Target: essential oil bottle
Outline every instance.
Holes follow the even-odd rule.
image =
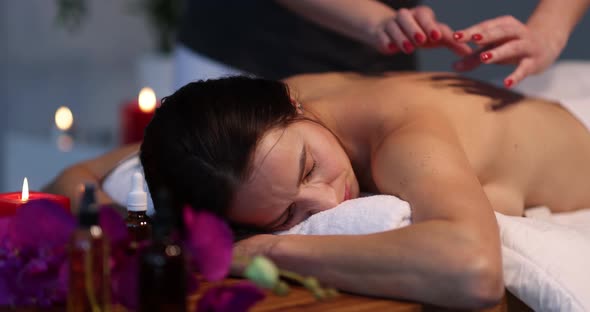
[[[85,185],[79,212],[79,226],[72,235],[69,248],[69,280],[67,302],[67,312],[97,312],[111,311],[111,299],[109,257],[109,246],[108,241],[98,223],[98,213],[95,198],[95,190],[92,184]]]
[[[132,178],[132,189],[127,197],[127,213],[126,222],[127,228],[133,242],[137,243],[149,240],[151,236],[152,229],[151,220],[147,215],[147,194],[144,190],[144,180],[143,175],[139,172],[135,172]]]
[[[186,277],[184,252],[180,244],[173,239],[177,223],[174,217],[167,191],[159,191],[154,198],[154,203],[157,211],[153,220],[152,240],[150,245],[140,253],[139,282],[139,312],[156,311],[183,312],[187,311],[186,296]]]

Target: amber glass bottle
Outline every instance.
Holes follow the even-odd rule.
[[[79,226],[72,235],[69,248],[69,279],[67,303],[67,312],[102,312],[111,310],[110,291],[109,248],[108,241],[98,223],[98,213],[95,201],[93,185],[86,185],[80,206],[79,215]]]
[[[139,286],[139,312],[155,311],[187,312],[186,295],[186,282],[185,259],[181,245],[173,239],[177,223],[173,215],[167,191],[160,191],[154,199],[156,214],[153,220],[152,242],[140,255]]]
[[[127,215],[126,222],[127,228],[133,242],[137,243],[149,240],[151,237],[151,233],[152,229],[151,220],[147,215],[147,194],[144,190],[144,180],[143,175],[139,172],[134,172],[132,183],[132,188],[127,197]]]

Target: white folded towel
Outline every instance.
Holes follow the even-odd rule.
[[[386,195],[375,195],[373,196],[363,197],[346,201],[334,208],[330,209],[314,214],[304,221],[286,231],[277,232],[277,234],[306,234],[325,235],[348,234],[367,234],[385,231],[409,225],[411,222],[411,211],[409,203],[394,196]]]

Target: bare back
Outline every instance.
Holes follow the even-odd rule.
[[[554,211],[565,211],[590,207],[590,195],[585,186],[590,180],[590,134],[580,122],[558,104],[539,99],[525,97],[509,91],[448,73],[403,73],[379,77],[363,77],[351,74],[327,74],[296,76],[286,81],[308,112],[319,119],[337,135],[350,157],[362,187],[367,191],[377,192],[371,169],[371,160],[384,135],[391,134],[395,136],[398,130],[413,124],[413,129],[428,129],[428,120],[443,120],[459,138],[460,145],[493,207],[496,211],[520,216],[524,208],[540,205],[548,206]]]

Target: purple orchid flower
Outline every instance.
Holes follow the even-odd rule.
[[[233,235],[231,230],[225,221],[219,217],[209,212],[202,210],[196,211],[189,206],[185,206],[183,212],[186,231],[186,244],[188,253],[191,257],[190,261],[195,267],[198,272],[202,274],[204,278],[210,281],[215,281],[220,280],[227,276],[230,269],[232,258]]]
[[[197,211],[186,205],[183,211],[186,233],[186,249],[190,257],[190,262],[194,267],[206,280],[215,281],[225,278],[229,274],[232,258],[233,236],[231,230],[225,221],[212,213],[203,210]],[[246,311],[257,302],[265,297],[264,293],[251,282],[246,281],[227,285],[223,285],[209,288],[200,299],[197,305],[197,311],[237,312]]]
[[[67,245],[71,236],[77,225],[76,219],[57,204],[43,200],[35,200],[24,204],[13,217],[0,218],[0,306],[50,306],[64,303],[67,295],[69,266],[67,256]],[[196,211],[186,206],[183,212],[187,236],[186,247],[192,264],[208,280],[219,280],[227,276],[231,265],[233,236],[229,227],[220,217],[204,211]],[[110,206],[100,208],[99,217],[99,224],[110,241],[111,259],[110,263],[113,295],[113,301],[133,310],[138,306],[138,250],[129,249],[131,240],[122,216]],[[245,311],[256,302],[264,297],[264,293],[249,282],[243,282],[213,288],[207,291],[199,302],[199,311]],[[198,287],[195,273],[187,276],[190,291],[196,291]]]
[[[252,283],[248,281],[244,281],[229,285],[223,285],[210,288],[205,293],[198,302],[197,307],[197,312],[237,312],[246,311],[257,302],[261,300],[265,297],[265,293],[258,288]]]
[[[99,224],[108,238],[110,246],[111,293],[113,302],[120,304],[128,308],[133,310],[138,307],[138,272],[139,254],[138,250],[132,250],[129,248],[131,240],[125,221],[119,213],[113,208],[109,206],[102,206],[99,210]]]
[[[0,231],[0,305],[17,306],[48,306],[65,302],[66,285],[61,282],[60,275],[67,257],[65,248],[70,237],[76,226],[76,220],[57,204],[46,200],[32,200],[20,207],[14,216],[2,218],[0,226],[3,230]]]

